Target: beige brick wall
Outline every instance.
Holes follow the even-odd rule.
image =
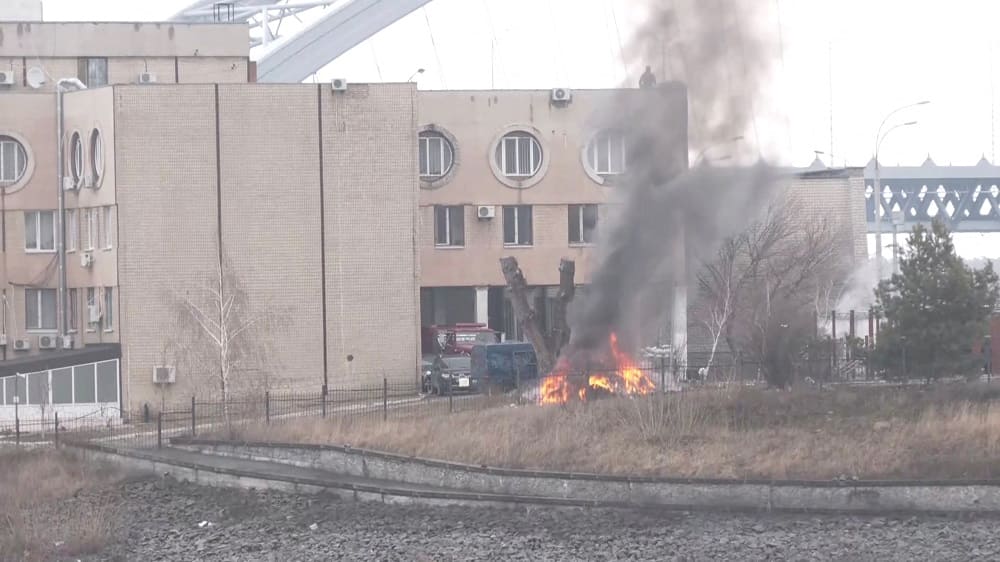
[[[287,323],[272,334],[276,362],[283,365],[271,384],[318,392],[322,383],[322,294],[317,104],[322,95],[328,353],[330,386],[377,382],[383,377],[413,382],[418,359],[418,274],[414,249],[417,189],[414,139],[414,91],[410,85],[353,86],[345,95],[319,85],[219,85],[220,161],[223,245],[228,260],[252,303],[265,303]],[[164,363],[165,326],[176,325],[176,292],[188,291],[191,295],[215,273],[218,261],[216,203],[215,86],[116,86],[117,180],[120,231],[119,268],[122,304],[123,370],[127,377],[126,401],[133,406],[161,397],[150,381],[153,365]],[[191,373],[178,372],[178,384],[166,391],[165,400],[183,399],[197,389]],[[348,367],[346,354],[356,357]]]
[[[319,391],[323,381],[323,332],[321,295],[319,154],[317,88],[298,85],[261,85],[249,88],[238,86],[220,86],[220,117],[222,157],[223,243],[230,264],[259,311],[280,322],[281,330],[269,336],[273,341],[271,361],[276,370],[271,376],[274,385]]]
[[[0,56],[47,57],[104,56],[229,56],[244,57],[249,54],[248,29],[246,24],[212,23],[191,24],[168,22],[0,22],[0,36],[5,37],[0,47]]]
[[[139,75],[145,72],[150,72],[156,76],[156,82],[167,84],[176,83],[175,75],[177,68],[174,57],[116,57],[108,60],[108,80],[110,84],[133,84],[138,83]]]
[[[172,362],[168,348],[178,313],[176,302],[187,291],[211,280],[218,264],[215,117],[214,86],[159,86],[154,87],[138,86],[115,86],[115,144],[117,168],[116,194],[118,205],[120,306],[125,406],[184,399],[205,381],[192,380],[192,373],[178,372],[178,384],[160,393],[152,383],[152,366]],[[196,291],[191,298],[207,306]]]
[[[802,211],[798,220],[803,224],[824,220],[830,221],[832,227],[843,234],[840,240],[842,257],[848,263],[861,265],[867,258],[867,224],[865,219],[864,196],[864,182],[859,170],[843,177],[810,177],[796,178],[789,181],[789,197],[798,200],[796,204]]]
[[[415,381],[419,352],[419,273],[414,246],[417,235],[416,93],[412,84],[390,84],[382,85],[354,85],[344,94],[323,89],[323,125],[328,317],[328,347],[331,385],[348,385],[358,382],[380,380],[383,376],[400,381]],[[350,353],[355,359],[349,366],[345,358]]]

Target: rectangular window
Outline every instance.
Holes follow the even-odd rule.
[[[25,219],[25,250],[29,252],[48,252],[55,251],[55,213],[52,211],[26,211],[24,215]]]
[[[78,246],[79,232],[79,224],[78,211],[75,209],[66,209],[66,246],[67,252],[71,252],[77,250]]]
[[[73,332],[77,331],[78,321],[78,289],[74,288],[68,288],[66,294],[66,330],[69,332]]]
[[[104,217],[103,224],[103,246],[107,251],[113,247],[112,224],[113,226],[113,207],[108,206],[103,208]]]
[[[103,292],[104,294],[104,304],[102,312],[102,316],[104,323],[104,327],[105,331],[110,331],[114,329],[114,291],[112,287],[105,287]]]
[[[104,86],[108,84],[108,79],[107,58],[78,58],[78,78],[89,88],[94,88]]]
[[[93,287],[88,287],[86,291],[86,297],[87,311],[86,309],[87,331],[95,331],[99,321],[94,320],[95,316],[99,319],[99,315],[97,312],[97,304],[96,289]]]
[[[22,145],[10,137],[0,137],[0,186],[12,184],[23,176],[26,166],[26,156],[25,151]]]
[[[529,246],[533,244],[532,228],[532,207],[529,205],[518,205],[514,206],[503,206],[503,213],[504,244],[509,245]]]
[[[96,243],[98,226],[97,223],[98,216],[96,210],[92,208],[82,209],[84,220],[85,240],[84,250],[91,251],[94,249]]]
[[[89,364],[76,366],[73,369],[74,403],[94,403],[96,398],[95,393],[95,384],[96,366],[93,362]]]
[[[509,134],[502,139],[498,147],[498,162],[502,167],[504,175],[511,177],[521,177],[532,176],[536,172],[541,161],[540,147],[534,137],[525,135]]]
[[[569,244],[591,244],[595,242],[598,214],[598,206],[593,204],[585,205],[568,205],[568,218]]]
[[[56,289],[25,289],[25,321],[27,330],[53,330],[57,329],[56,294]]]
[[[441,246],[459,247],[464,246],[464,206],[443,206],[439,205],[434,207],[435,235],[435,246]]]

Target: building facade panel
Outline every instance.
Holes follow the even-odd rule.
[[[323,381],[323,340],[318,107],[318,90],[315,85],[242,85],[220,86],[220,130],[222,194],[222,240],[227,262],[248,298],[253,314],[266,316],[277,328],[266,338],[271,338],[268,383],[272,387],[319,391]]]
[[[419,352],[419,273],[415,243],[417,233],[416,93],[413,84],[351,85],[346,92],[322,91],[326,282],[330,386],[378,381],[384,377],[402,381],[415,381]]]
[[[190,325],[179,320],[182,315],[181,303],[186,299],[207,311],[212,307],[208,292],[217,276],[219,266],[215,86],[159,86],[115,86],[116,195],[118,207],[118,246],[123,374],[126,380],[124,402],[128,406],[184,399],[214,386],[213,373],[178,368],[177,384],[158,387],[152,381],[153,366],[179,363],[181,351],[176,343],[193,331]]]
[[[193,24],[170,22],[0,22],[0,33],[4,38],[2,55],[38,58],[93,56],[124,57],[163,56],[244,57],[248,55],[249,49],[247,25],[243,23],[205,23]]]
[[[178,82],[191,84],[208,83],[246,83],[248,79],[247,67],[248,63],[247,57],[180,57],[177,62],[177,72]]]

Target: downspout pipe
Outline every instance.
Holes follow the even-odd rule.
[[[62,78],[56,84],[57,163],[57,197],[58,201],[57,224],[57,232],[58,285],[57,296],[57,331],[64,341],[68,335],[69,327],[66,322],[66,296],[67,290],[66,249],[65,198],[64,177],[65,173],[64,112],[63,96],[65,91],[83,90],[87,88],[78,78]]]

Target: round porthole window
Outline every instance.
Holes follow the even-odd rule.
[[[24,145],[17,139],[8,135],[0,134],[0,188],[5,189],[20,185],[26,178],[29,162],[28,153]]]

